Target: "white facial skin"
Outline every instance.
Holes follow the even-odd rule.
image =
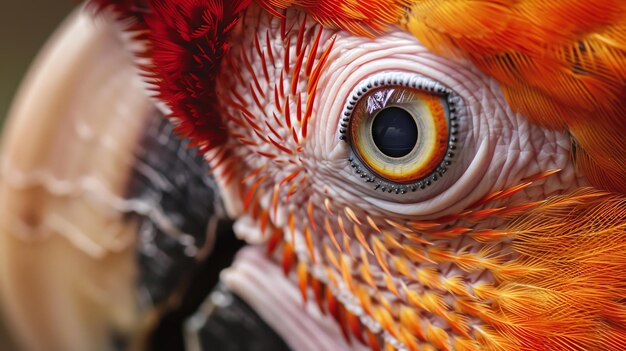
[[[299,168],[308,174],[306,198],[319,195],[322,200],[327,197],[344,204],[356,204],[364,210],[392,217],[408,216],[412,219],[430,219],[458,212],[492,192],[518,184],[522,179],[553,169],[562,170],[542,184],[523,191],[520,195],[524,200],[545,199],[548,195],[570,190],[585,183],[575,170],[571,157],[571,141],[566,131],[549,130],[530,123],[524,117],[511,111],[496,81],[479,72],[468,62],[443,58],[427,50],[411,35],[399,29],[374,38],[358,37],[342,31],[324,30],[317,56],[319,57],[334,35],[336,40],[320,79],[307,140],[301,141],[302,151],[297,156],[276,162],[279,166],[268,170],[272,176],[269,182],[277,182]],[[360,180],[349,165],[350,144],[339,140],[338,128],[344,105],[354,87],[372,74],[387,72],[408,72],[427,77],[448,87],[462,98],[466,108],[466,114],[461,118],[457,156],[442,180],[416,193],[390,194],[373,189],[373,185]],[[231,73],[224,75],[218,86],[223,89],[233,87],[251,103],[246,108],[255,116],[270,116],[274,113],[283,118],[273,98],[273,90],[283,71],[285,91],[290,89],[292,77],[284,72],[282,59],[285,48],[279,33],[280,20],[274,18],[268,30],[268,15],[261,15],[257,29],[258,13],[251,10],[244,31],[242,46],[247,49],[249,59],[266,97],[260,101],[265,111],[259,109],[248,92],[250,88],[237,83]],[[245,159],[244,174],[268,163],[268,159],[253,152],[258,150],[276,154],[274,146],[262,141],[250,129],[230,123],[232,130],[258,142],[260,147],[252,147],[233,141],[238,154]],[[253,40],[255,34],[264,39],[267,30],[274,35],[270,37],[276,67],[269,64],[269,83],[263,79],[260,58],[255,54]],[[285,147],[295,150],[299,145],[292,140],[290,131],[277,125],[272,118],[259,117],[261,127],[266,135],[272,135],[270,129],[262,124],[266,120],[281,134],[285,136]],[[240,57],[240,47],[235,44],[233,51],[245,81],[253,82]],[[297,29],[291,35],[291,60],[294,60]],[[299,89],[306,91],[307,77],[301,74]],[[297,28],[302,20],[290,18],[288,23]],[[291,115],[296,110],[295,101],[290,101]],[[305,109],[306,102],[303,97],[301,109]],[[286,163],[297,159],[297,165]],[[310,27],[315,24],[310,20],[306,25]],[[234,110],[231,114],[236,116],[240,113]],[[223,95],[231,95],[227,89]]]
[[[239,160],[231,199],[231,208],[242,208],[240,192],[245,194],[255,187],[261,211],[268,211],[270,226],[284,230],[286,239],[290,237],[290,216],[295,217],[295,247],[297,255],[322,280],[327,279],[324,269],[330,266],[323,248],[332,246],[323,228],[324,219],[331,216],[330,227],[340,241],[340,221],[353,228],[346,208],[352,210],[363,223],[368,215],[380,226],[385,226],[385,220],[430,220],[461,212],[493,192],[506,189],[521,183],[526,178],[557,169],[561,171],[511,196],[500,199],[493,207],[537,201],[585,185],[584,179],[576,172],[571,155],[571,140],[565,131],[548,130],[530,123],[522,116],[511,111],[496,81],[479,72],[469,62],[445,58],[428,51],[410,34],[395,28],[375,38],[358,37],[346,32],[323,29],[318,50],[312,55],[318,63],[334,38],[334,44],[320,76],[306,138],[302,138],[302,124],[294,116],[297,109],[306,110],[308,75],[301,70],[295,95],[289,97],[297,51],[298,33],[303,16],[294,12],[287,13],[286,28],[293,27],[288,47],[281,36],[281,22],[258,9],[250,9],[237,35],[218,86],[221,95],[245,107],[260,130],[256,131],[232,103],[223,103],[225,114],[232,116],[228,124],[231,142],[227,147]],[[400,194],[382,192],[360,178],[350,166],[351,145],[340,140],[339,126],[345,104],[355,87],[369,77],[380,72],[401,72],[422,76],[446,86],[462,99],[465,113],[460,118],[456,157],[441,180],[422,190]],[[260,232],[259,220],[244,210],[236,226],[237,234],[251,242],[263,242],[268,235]],[[442,276],[464,275],[471,284],[492,279],[481,272],[470,274],[450,265],[440,264],[436,268]],[[458,238],[433,240],[435,247],[447,248],[467,246],[467,252],[477,252],[483,247],[477,243]],[[303,66],[307,64],[310,50],[319,27],[311,20],[306,20],[304,40],[306,51]],[[286,127],[284,101],[280,95],[277,104],[274,90],[280,91],[281,75],[285,94],[288,98],[293,130]],[[378,281],[383,273],[373,257],[369,261],[369,267]],[[306,244],[305,230],[312,232],[314,260]],[[349,246],[356,256],[364,249],[357,240],[351,240]],[[490,228],[501,226],[503,222],[485,221],[472,226]],[[446,322],[425,313],[430,322],[446,330]],[[349,295],[345,282],[339,281],[336,291]],[[266,140],[267,135],[291,152],[285,152]],[[363,230],[367,241],[377,234],[369,228]],[[286,70],[284,63],[285,50],[289,50],[290,66]],[[393,278],[399,287],[410,283],[397,276]],[[282,185],[281,181],[297,172],[293,182]],[[245,51],[254,75],[242,58],[241,51]],[[254,36],[258,36],[262,55],[255,49]],[[289,184],[297,184],[294,193],[289,195]],[[425,287],[411,285],[418,291],[430,291]],[[297,106],[297,92],[301,92],[301,107]],[[255,86],[253,75],[257,76],[261,92]],[[509,253],[504,241],[500,252]],[[260,288],[252,285],[247,288],[238,285],[241,290]],[[275,213],[273,209],[274,198],[279,199]],[[269,322],[280,331],[280,322]],[[269,61],[269,46],[275,61]],[[318,226],[309,223],[312,216]],[[281,184],[276,196],[273,189]],[[299,144],[292,135],[296,131]]]
[[[374,39],[355,37],[340,31],[328,68],[320,82],[320,92],[321,100],[313,124],[314,136],[307,147],[311,158],[330,163],[320,171],[317,184],[326,184],[335,191],[345,191],[346,204],[360,199],[359,205],[369,210],[381,210],[384,214],[418,216],[422,218],[431,218],[457,212],[491,192],[514,184],[524,178],[551,169],[563,169],[559,179],[555,178],[544,187],[543,192],[548,193],[560,190],[564,184],[573,184],[575,176],[570,158],[570,140],[566,133],[561,131],[549,131],[530,124],[524,117],[511,112],[496,82],[480,73],[467,62],[457,62],[444,59],[431,53],[417,42],[410,34],[400,31],[395,31]],[[382,71],[402,71],[411,72],[431,78],[450,88],[462,97],[469,112],[461,121],[458,161],[450,165],[450,172],[444,176],[444,186],[434,190],[432,186],[417,194],[395,195],[371,190],[371,185],[356,181],[354,173],[347,165],[346,160],[350,145],[338,141],[336,130],[345,100],[353,87],[369,76]],[[342,171],[337,178],[337,170]]]

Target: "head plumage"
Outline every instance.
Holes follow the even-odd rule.
[[[548,128],[569,130],[573,138],[577,163],[592,184],[599,188],[626,193],[626,139],[621,135],[626,123],[626,2],[619,0],[596,2],[577,0],[542,1],[538,0],[380,0],[360,1],[258,0],[259,4],[278,16],[287,8],[294,7],[306,12],[322,25],[338,27],[358,35],[373,35],[393,26],[398,26],[411,33],[426,46],[437,53],[470,59],[479,69],[497,79],[513,110]],[[224,141],[224,133],[220,133],[221,124],[212,106],[215,98],[212,87],[227,45],[228,33],[250,0],[224,1],[92,0],[101,7],[111,6],[122,15],[136,19],[134,28],[141,27],[148,30],[149,52],[143,53],[154,61],[145,71],[156,85],[159,95],[172,108],[172,115],[180,121],[179,130],[208,150]]]
[[[228,35],[239,19],[242,12],[250,4],[250,0],[214,1],[196,0],[176,1],[154,0],[94,0],[93,4],[99,9],[109,7],[123,19],[130,20],[129,30],[136,33],[136,37],[144,43],[144,50],[135,54],[140,57],[149,59],[149,63],[141,67],[143,74],[152,85],[157,97],[166,104],[171,111],[170,117],[177,121],[177,131],[191,140],[191,146],[199,146],[202,152],[224,143],[226,137],[215,106],[217,98],[214,87],[220,68],[222,58],[228,49]]]

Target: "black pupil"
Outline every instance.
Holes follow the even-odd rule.
[[[387,156],[396,158],[405,156],[411,152],[417,142],[418,134],[417,127],[414,118],[404,109],[397,107],[389,107],[380,111],[374,119],[372,127],[372,134],[373,140],[378,149]]]

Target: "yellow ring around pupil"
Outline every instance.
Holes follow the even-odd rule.
[[[448,147],[449,135],[445,107],[445,101],[442,96],[415,89],[403,87],[384,87],[372,91],[361,98],[355,107],[350,129],[352,145],[357,155],[369,170],[387,180],[399,183],[408,183],[418,181],[435,171],[443,159]],[[383,109],[396,106],[406,110],[414,119],[418,129],[418,135],[416,144],[408,154],[398,158],[388,156],[378,149],[373,140],[371,126],[377,114]]]

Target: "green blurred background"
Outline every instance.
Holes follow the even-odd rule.
[[[75,0],[0,0],[0,123],[4,121],[12,99],[22,78],[38,51],[59,24],[75,6],[79,2]],[[12,351],[17,349],[10,341],[2,322],[0,320],[0,351]]]

